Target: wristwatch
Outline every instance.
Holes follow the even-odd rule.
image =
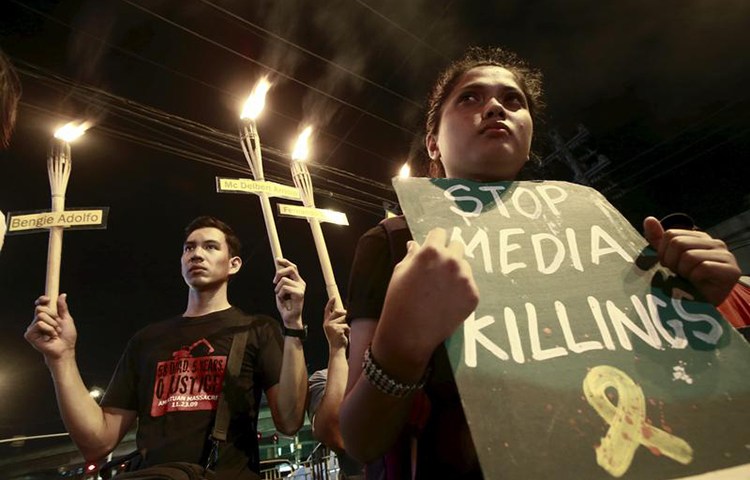
[[[298,338],[302,341],[306,340],[308,332],[308,326],[304,324],[302,329],[292,329],[285,327],[287,326],[282,326],[282,332],[284,336],[294,337]]]

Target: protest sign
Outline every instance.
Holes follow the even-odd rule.
[[[750,346],[691,285],[659,265],[656,254],[642,237],[595,189],[562,182],[509,182],[482,184],[463,179],[393,179],[397,194],[414,239],[421,243],[433,227],[446,228],[449,238],[463,242],[480,292],[480,305],[445,344],[485,478],[521,479],[538,478],[600,478],[661,479],[684,478],[715,471],[708,478],[750,478],[750,382],[746,371],[750,365]]]

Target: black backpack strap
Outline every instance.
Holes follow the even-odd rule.
[[[234,334],[228,355],[226,368],[222,390],[219,396],[217,410],[213,428],[210,436],[211,446],[211,450],[208,457],[205,469],[210,470],[214,469],[218,460],[219,442],[226,442],[231,415],[228,402],[225,395],[225,388],[229,378],[235,379],[239,378],[240,373],[245,353],[249,330],[248,328],[243,328]]]
[[[407,250],[406,246],[408,241],[413,239],[403,214],[399,216],[388,218],[380,222],[381,227],[385,230],[386,236],[388,240],[389,248],[391,255],[392,263],[393,267],[405,257]]]
[[[227,378],[238,378],[240,373],[241,368],[248,336],[248,329],[243,329],[234,335],[228,356],[226,371],[224,379],[224,386],[226,386]],[[223,387],[219,397],[217,411],[213,429],[211,436],[214,440],[221,441],[226,441],[230,418],[230,414],[228,402],[225,396],[224,387]]]
[[[386,479],[410,479],[415,478],[417,466],[416,462],[419,436],[427,421],[431,408],[429,399],[422,389],[414,394],[407,424],[389,451],[385,453],[382,464],[383,474]],[[388,242],[393,267],[406,256],[408,241],[413,239],[404,215],[388,218],[380,222],[380,226],[384,229]]]

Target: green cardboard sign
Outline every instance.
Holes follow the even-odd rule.
[[[446,344],[461,398],[485,478],[520,479],[546,478],[565,479],[679,479],[715,471],[706,478],[750,478],[750,346],[692,286],[659,265],[654,251],[609,202],[594,189],[562,182],[509,182],[485,184],[462,180],[393,179],[399,200],[414,238],[420,243],[435,226],[447,229],[449,237],[463,242],[480,292],[480,304]]]

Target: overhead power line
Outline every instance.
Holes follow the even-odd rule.
[[[726,110],[742,102],[747,100],[747,97],[729,102],[713,112],[707,115],[701,117],[701,119],[691,124],[674,134],[626,160],[618,163],[611,169],[607,171],[607,174],[611,174],[622,169],[635,161],[665,145],[676,140],[682,135],[687,133],[691,130],[704,124]]]
[[[351,123],[349,127],[343,136],[341,141],[333,148],[329,152],[325,164],[331,158],[342,144],[345,144],[349,137],[358,125],[363,116],[360,114],[355,121]],[[418,46],[414,45],[406,55],[400,64],[392,70],[390,75],[386,81],[386,85],[410,62],[411,58]],[[428,32],[432,31],[439,19],[443,17],[454,1],[452,0],[446,3],[441,13],[429,26],[426,30]],[[372,98],[368,104],[368,108],[372,103]]]
[[[384,85],[371,80],[343,66],[308,49],[288,40],[283,37],[224,8],[213,3],[208,0],[200,0],[205,4],[247,26],[257,30],[286,45],[296,49],[352,76],[368,84],[392,95],[404,101],[417,108],[421,108],[421,104],[391,89]]]
[[[121,0],[124,2],[170,25],[194,36],[223,50],[261,67],[291,81],[307,88],[319,94],[373,118],[392,127],[410,135],[415,135],[416,133],[383,117],[368,111],[361,107],[333,95],[305,82],[250,57],[227,46],[178,23],[159,14],[147,8],[137,4],[129,0]]]
[[[109,47],[125,55],[151,65],[175,75],[189,80],[235,99],[240,103],[242,99],[233,93],[195,77],[167,66],[164,64],[150,59],[136,53],[113,44],[98,36],[86,31],[82,30],[32,7],[24,4],[17,0],[9,0],[12,2],[59,25],[63,26],[75,32],[86,36]],[[344,143],[348,146],[368,154],[383,161],[393,164],[399,164],[392,159],[387,158],[376,152],[360,145],[339,137],[323,129],[318,132],[325,137],[335,141]],[[301,120],[278,111],[268,108],[269,112],[272,114],[293,122],[299,123]]]
[[[382,19],[400,31],[408,36],[413,40],[445,60],[449,60],[449,58],[441,52],[410,31],[400,25],[368,4],[361,0],[356,0],[356,2],[376,16]]]
[[[235,155],[240,153],[236,136],[201,124],[197,122],[176,116],[93,87],[77,84],[71,80],[47,72],[48,78],[37,72],[26,70],[27,62],[18,61],[20,73],[51,85],[63,93],[71,95],[80,100],[112,112],[119,117],[134,123],[140,128],[144,128],[161,136],[166,136],[180,146],[170,146],[159,140],[139,139],[152,147],[160,145],[163,149],[170,148],[168,152],[205,163],[209,162],[210,156],[216,156],[214,152],[154,129],[147,122],[167,127],[185,135],[228,149]],[[333,179],[331,175],[337,176],[383,190],[391,190],[387,185],[332,167],[324,165],[311,164],[311,175],[319,182],[314,191],[320,195],[370,207],[379,210],[382,203],[391,199],[365,191],[361,188]],[[285,173],[288,172],[289,154],[270,147],[263,147],[267,162],[275,166]],[[243,163],[228,160],[218,163],[212,158],[210,164],[249,173],[248,167]],[[351,192],[365,201],[321,188],[320,182]],[[207,153],[209,157],[200,155],[199,150]]]
[[[648,183],[701,157],[722,146],[750,133],[750,128],[746,128],[738,133],[705,149],[703,149],[677,163],[672,164],[663,170],[659,171],[643,180],[630,186],[623,188],[623,194]],[[638,175],[645,173],[645,169],[627,178],[626,181]],[[656,164],[647,170],[651,170],[657,166],[667,162],[665,160]],[[707,136],[702,139],[709,138]]]
[[[72,80],[48,71],[22,60],[17,60],[19,72],[43,82],[60,85],[67,89],[64,93],[75,95],[82,101],[107,108],[115,108],[140,119],[150,121],[200,139],[215,143],[235,151],[241,151],[237,144],[237,136],[192,120],[184,118],[126,98],[98,88],[78,83]],[[389,185],[334,167],[322,164],[311,164],[311,168],[333,174],[372,187],[388,191],[393,191]],[[263,145],[262,149],[264,153],[270,154],[283,160],[270,159],[272,163],[276,163],[287,169],[290,154],[270,146]],[[101,102],[98,98],[107,98],[111,102]]]
[[[108,136],[124,140],[202,164],[242,174],[251,174],[249,166],[236,163],[229,159],[225,159],[215,156],[202,155],[193,151],[167,144],[157,140],[145,138],[140,135],[100,124],[93,128]],[[322,196],[335,200],[367,213],[377,216],[382,216],[381,202],[369,202],[315,186],[315,193]],[[59,115],[48,108],[21,101],[21,106],[51,115]],[[268,180],[284,183],[286,179],[277,175],[267,174]]]

